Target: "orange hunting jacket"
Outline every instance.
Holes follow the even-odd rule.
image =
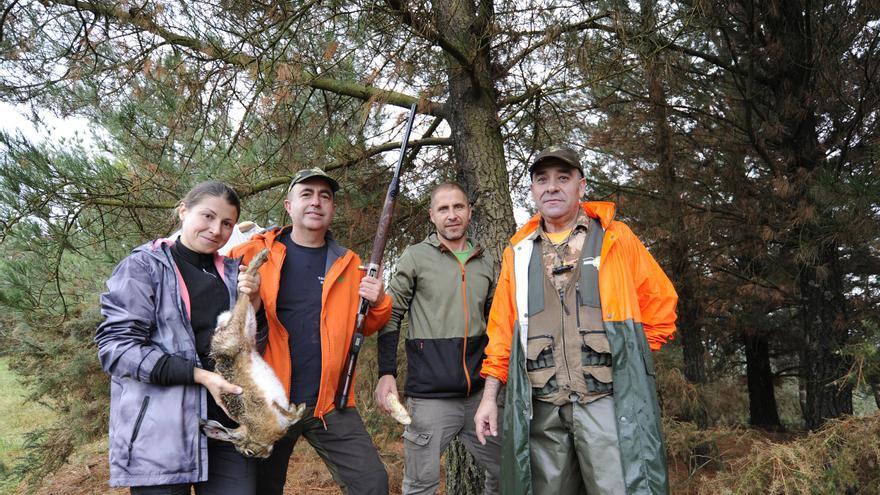
[[[621,222],[614,221],[615,205],[609,202],[585,202],[580,205],[590,217],[599,219],[605,232],[600,258],[599,289],[603,318],[606,323],[630,321],[641,324],[651,350],[657,350],[674,336],[677,296],[671,282],[647,250],[629,228]],[[526,312],[527,308],[516,308],[516,282],[514,274],[514,247],[530,236],[534,236],[540,223],[540,215],[534,215],[511,239],[510,244],[504,251],[501,272],[489,318],[487,330],[490,339],[481,371],[482,377],[494,376],[503,383],[507,382],[511,341],[519,311]]]
[[[360,281],[364,274],[359,268],[361,261],[358,255],[340,246],[328,235],[328,261],[332,263],[326,272],[323,285],[320,324],[322,356],[321,381],[314,416],[320,419],[334,409],[334,401],[340,377],[354,332],[359,300],[358,292]],[[229,257],[243,257],[242,263],[247,264],[263,248],[270,249],[268,261],[258,270],[261,278],[260,293],[269,325],[267,346],[262,356],[272,368],[289,395],[291,378],[291,364],[288,334],[277,315],[277,301],[280,284],[280,274],[286,251],[285,245],[277,237],[290,234],[290,227],[273,229],[254,236],[251,240],[232,249]],[[370,308],[363,330],[365,335],[370,335],[383,328],[391,314],[391,298],[383,295],[383,299],[376,307]],[[355,406],[355,394],[353,389],[348,402],[349,407]],[[288,283],[287,290],[295,289],[295,283]]]

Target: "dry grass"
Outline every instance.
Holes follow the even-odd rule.
[[[880,494],[880,443],[880,414],[867,418],[854,418],[830,423],[828,427],[817,433],[806,435],[769,433],[742,428],[716,428],[700,430],[692,423],[665,420],[664,427],[668,445],[672,493],[679,495],[686,494],[798,495],[813,494]],[[78,453],[35,493],[43,495],[63,495],[124,494],[126,490],[110,490],[107,486],[106,442],[99,442]],[[298,444],[291,459],[285,495],[297,495],[312,493],[341,493],[314,450],[304,441]],[[393,495],[400,494],[403,465],[402,443],[398,438],[378,445],[389,475]]]
[[[730,463],[729,469],[702,485],[699,494],[786,495],[829,494],[880,494],[880,413],[869,417],[855,417],[832,421],[821,430],[794,441],[786,443],[776,443],[763,439],[755,441],[748,455]]]

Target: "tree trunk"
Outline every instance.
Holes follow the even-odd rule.
[[[769,354],[769,345],[766,335],[751,331],[745,331],[743,337],[746,360],[746,368],[749,399],[750,425],[771,430],[781,430],[782,426],[778,414],[777,404],[774,391],[774,381]]]
[[[466,67],[452,55],[447,54],[447,72],[450,92],[446,107],[453,143],[454,156],[458,169],[458,178],[463,184],[475,206],[471,231],[500,261],[500,253],[515,230],[515,225],[502,137],[498,115],[497,96],[491,71],[490,46],[483,37],[492,24],[491,2],[480,2],[480,8],[469,0],[434,1],[435,25],[444,37],[452,42],[471,63]]]
[[[852,384],[848,382],[837,382],[849,372],[850,360],[838,352],[848,341],[847,320],[842,278],[837,265],[837,245],[833,244],[826,247],[820,259],[829,261],[820,265],[831,268],[826,280],[820,280],[815,266],[805,267],[801,275],[801,304],[802,320],[806,338],[805,348],[801,355],[801,367],[805,377],[806,389],[806,407],[803,412],[806,426],[811,429],[818,429],[826,420],[853,413]]]
[[[800,363],[806,387],[806,406],[803,412],[807,428],[816,429],[828,419],[852,413],[852,385],[834,383],[848,372],[850,360],[839,353],[849,339],[842,269],[839,265],[837,244],[828,235],[823,214],[809,214],[810,211],[822,212],[824,208],[812,191],[817,185],[826,161],[819,136],[815,97],[817,84],[813,30],[814,11],[798,2],[781,2],[772,4],[757,4],[764,9],[767,46],[778,46],[780,55],[771,60],[769,86],[772,93],[770,101],[783,130],[777,144],[782,154],[775,172],[779,179],[791,183],[795,192],[787,201],[798,206],[787,220],[791,225],[788,242],[798,250],[796,284],[800,292],[801,321],[805,344]]]
[[[478,495],[484,492],[484,471],[476,462],[460,441],[456,438],[449,445],[445,453],[446,479],[446,493],[458,495]]]
[[[658,52],[652,44],[643,49],[645,54],[642,59],[650,107],[649,112],[655,135],[654,151],[656,157],[659,188],[666,196],[664,208],[670,214],[663,217],[667,219],[664,231],[668,232],[668,241],[665,246],[668,271],[679,295],[677,333],[683,347],[684,375],[692,383],[702,383],[706,382],[705,353],[702,332],[699,320],[702,310],[698,296],[699,290],[697,286],[699,278],[695,273],[690,255],[693,248],[684,219],[687,207],[682,200],[680,179],[676,167],[676,154],[673,132],[669,122],[667,98],[659,68]],[[655,0],[641,0],[642,27],[645,32],[652,32],[656,29]]]

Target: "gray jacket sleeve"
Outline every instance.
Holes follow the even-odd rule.
[[[135,254],[124,259],[115,269],[107,283],[108,291],[101,295],[101,312],[104,320],[97,328],[95,338],[98,348],[99,359],[104,370],[113,376],[130,378],[149,383],[152,370],[158,361],[165,353],[151,342],[150,336],[155,326],[155,307],[157,303],[156,286],[159,277],[147,263],[139,255]]]

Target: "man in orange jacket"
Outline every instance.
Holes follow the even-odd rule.
[[[282,495],[290,455],[298,438],[302,435],[320,455],[338,484],[349,494],[388,494],[388,478],[385,468],[355,406],[353,392],[347,405],[334,404],[338,383],[354,330],[359,296],[370,302],[370,310],[364,324],[364,335],[375,333],[385,325],[391,313],[391,300],[385,294],[381,279],[363,276],[360,259],[355,253],[338,245],[328,231],[335,211],[335,194],[339,188],[338,183],[320,168],[299,171],[291,182],[283,204],[292,221],[290,226],[272,229],[233,249],[229,256],[243,258],[242,263],[247,264],[263,248],[269,248],[269,260],[260,268],[262,309],[257,314],[258,324],[269,325],[263,356],[287,389],[291,402],[307,405],[305,419],[292,426],[285,437],[277,442],[270,457],[260,464],[257,493]]]
[[[677,296],[672,284],[636,236],[624,224],[613,220],[614,204],[599,202],[579,202],[587,186],[578,155],[570,148],[552,147],[540,153],[529,169],[532,178],[531,193],[539,213],[515,234],[505,252],[487,329],[489,340],[481,372],[486,378],[483,396],[475,418],[478,438],[498,434],[497,392],[502,382],[507,384],[503,424],[502,493],[572,495],[581,493],[634,494],[668,493],[667,473],[651,354],[673,335]]]

